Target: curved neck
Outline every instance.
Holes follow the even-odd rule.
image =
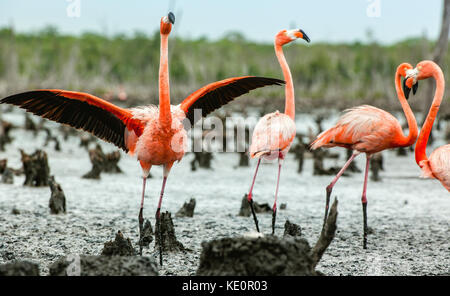
[[[161,123],[167,123],[171,124],[170,98],[169,72],[168,65],[168,34],[161,34],[160,60],[159,77],[159,118]]]
[[[282,46],[275,43],[275,52],[283,72],[283,75],[286,82],[285,89],[285,114],[289,116],[294,120],[295,116],[295,100],[293,83],[291,73],[288,65],[283,53]]]
[[[416,120],[414,114],[411,109],[406,99],[402,89],[401,82],[401,76],[398,69],[395,78],[395,86],[398,98],[400,102],[406,118],[407,120],[409,132],[408,136],[406,136],[402,133],[395,146],[401,147],[405,147],[409,146],[413,144],[417,138],[418,132],[418,128]]]
[[[426,153],[426,148],[429,136],[431,132],[433,124],[438,112],[441,102],[443,98],[445,87],[445,80],[441,69],[435,64],[433,66],[433,77],[436,82],[436,88],[434,98],[431,107],[424,123],[421,130],[416,146],[415,151],[415,156],[416,162],[420,167],[420,162],[423,160],[428,160]]]

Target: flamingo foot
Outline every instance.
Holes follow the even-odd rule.
[[[363,249],[367,249],[367,237],[368,233],[367,218],[367,202],[363,202],[362,204],[363,210]]]
[[[273,208],[272,221],[272,235],[274,235],[275,231],[276,214],[277,210],[276,207]]]
[[[325,211],[323,225],[322,231],[324,229],[328,216],[329,207],[330,199],[333,187],[331,183],[330,185],[326,187],[326,200]]]
[[[160,212],[160,208],[158,208],[155,216],[156,220],[156,224],[155,226],[156,230],[159,235],[159,252],[160,266],[163,266],[162,249],[162,243],[163,245],[162,236],[161,225]]]
[[[140,243],[142,239],[143,227],[144,220],[143,215],[143,209],[141,206],[138,217],[139,225],[139,241]],[[140,250],[140,256],[142,256],[142,249],[143,249],[141,244],[139,244]]]
[[[251,209],[255,224],[257,232],[260,232],[258,224],[258,222],[254,208],[253,201],[252,197],[251,199],[251,195],[250,193],[248,201]]]

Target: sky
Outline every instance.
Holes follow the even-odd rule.
[[[442,13],[442,0],[347,0],[343,1],[327,0],[306,1],[302,0],[231,0],[224,1],[208,0],[78,0],[0,0],[0,27],[13,26],[15,30],[22,32],[32,32],[53,24],[61,33],[78,34],[88,31],[112,35],[120,33],[129,34],[139,31],[151,34],[159,28],[159,19],[171,11],[177,16],[173,33],[180,37],[189,38],[205,37],[214,40],[231,31],[239,31],[248,39],[258,42],[272,42],[275,34],[282,29],[297,28],[304,30],[313,42],[365,42],[369,40],[367,32],[371,31],[372,38],[383,44],[390,44],[407,38],[424,36],[434,40],[438,37]]]

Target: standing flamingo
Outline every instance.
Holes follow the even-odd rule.
[[[35,114],[51,120],[85,130],[106,141],[112,143],[132,155],[136,154],[142,168],[143,174],[142,194],[139,215],[139,228],[142,229],[144,221],[143,217],[144,197],[146,181],[152,165],[163,165],[163,182],[156,213],[156,228],[160,226],[160,210],[167,178],[174,162],[181,160],[185,152],[187,133],[182,122],[186,118],[190,120],[192,126],[201,116],[194,116],[194,110],[200,110],[203,117],[237,97],[257,88],[269,85],[280,85],[285,82],[277,79],[249,76],[231,78],[209,84],[191,94],[180,104],[175,106],[170,104],[169,74],[168,67],[168,37],[176,18],[172,12],[167,15],[161,18],[160,25],[161,50],[159,74],[159,109],[152,105],[127,109],[121,108],[92,95],[85,93],[53,89],[36,90],[13,95],[2,99],[0,103],[7,103],[19,106]],[[160,264],[162,265],[161,243],[160,245]]]
[[[406,76],[412,68],[411,64],[403,63],[397,67],[395,78],[395,84],[397,95],[407,120],[409,131],[408,137],[404,135],[400,124],[396,118],[389,113],[373,106],[365,105],[350,109],[343,115],[339,119],[336,125],[318,135],[315,141],[311,142],[311,149],[316,149],[322,147],[328,148],[337,146],[354,150],[352,155],[332,181],[326,188],[326,205],[325,209],[324,226],[328,215],[329,201],[333,187],[338,180],[356,156],[363,152],[366,154],[366,164],[362,198],[363,219],[364,223],[363,248],[366,249],[367,245],[367,203],[366,192],[370,159],[371,155],[386,149],[411,146],[417,138],[418,130],[417,124],[413,113],[407,101],[410,90],[404,83],[402,93],[401,78]],[[412,92],[415,93],[415,87]]]
[[[415,158],[417,163],[422,170],[422,176],[428,178],[433,178],[438,179],[445,188],[450,192],[450,144],[445,145],[433,151],[429,158],[426,156],[426,147],[430,133],[444,95],[445,85],[445,81],[443,73],[440,67],[434,62],[429,60],[425,60],[417,64],[416,68],[407,77],[406,85],[410,88],[413,87],[417,88],[417,81],[433,77],[436,82],[436,89],[434,98],[430,109],[419,135],[415,148]]]
[[[252,137],[252,142],[249,150],[251,158],[258,158],[256,169],[247,198],[250,205],[257,231],[259,232],[258,220],[257,220],[253,205],[252,192],[260,163],[262,158],[272,160],[278,158],[278,174],[275,195],[275,200],[273,205],[272,226],[272,234],[274,234],[277,206],[277,198],[282,161],[289,150],[291,144],[296,134],[296,128],[294,120],[295,116],[295,100],[293,83],[291,73],[288,65],[283,53],[282,46],[300,38],[310,42],[309,38],[303,30],[283,30],[276,34],[274,44],[275,52],[283,72],[284,78],[286,80],[285,93],[285,113],[276,112],[267,114],[260,119],[256,125]]]

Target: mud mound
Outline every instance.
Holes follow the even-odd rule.
[[[160,218],[161,222],[160,228],[155,227],[155,250],[160,250],[160,243],[162,251],[167,252],[173,252],[184,251],[185,249],[182,243],[177,240],[175,233],[175,228],[171,216],[171,212],[165,211],[167,212],[162,213]],[[160,235],[159,228],[161,232]],[[161,243],[162,240],[162,245]]]
[[[104,247],[102,251],[101,255],[110,256],[116,256],[114,255],[123,256],[131,256],[135,255],[135,251],[133,247],[129,238],[125,238],[121,232],[120,229],[116,235],[116,236],[114,241],[111,241],[104,243]]]
[[[178,217],[193,217],[194,213],[195,205],[196,207],[196,202],[194,198],[191,198],[189,202],[185,202],[182,207],[176,214],[175,216]]]
[[[92,256],[82,255],[80,256],[74,256],[61,258],[52,264],[49,269],[51,276],[65,276],[69,275],[92,276],[154,276],[158,275],[158,271],[156,263],[154,260],[148,257],[134,256]]]
[[[197,271],[197,275],[208,275],[225,276],[230,275],[247,276],[302,275],[320,275],[321,273],[316,271],[315,267],[332,241],[336,233],[337,209],[338,202],[335,198],[320,236],[312,249],[307,241],[299,236],[301,232],[300,226],[287,222],[285,226],[285,237],[279,238],[274,236],[260,237],[245,237],[225,238],[202,243],[203,250],[201,254],[199,267]]]
[[[286,220],[285,225],[284,236],[290,235],[291,236],[301,236],[301,227],[298,225],[294,223],[292,223],[288,220]]]
[[[0,265],[0,276],[39,276],[39,267],[37,264],[26,261],[17,261],[15,262],[9,263],[2,265]]]
[[[225,238],[204,243],[197,275],[212,276],[232,276],[230,275],[245,276],[255,275],[262,276],[289,275],[316,275],[313,262],[309,254],[311,249],[307,241],[301,238],[288,236],[282,239],[273,236],[255,238],[245,237]]]

